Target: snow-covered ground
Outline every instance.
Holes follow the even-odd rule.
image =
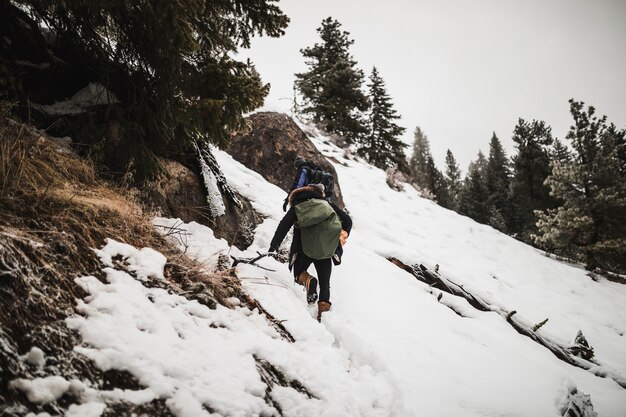
[[[599,416],[622,416],[626,414],[626,391],[610,379],[603,379],[559,361],[551,352],[516,332],[499,314],[476,311],[463,300],[444,294],[466,317],[461,317],[437,300],[427,287],[385,259],[392,255],[407,263],[439,264],[441,273],[503,310],[517,310],[518,315],[533,325],[549,317],[548,323],[538,332],[566,345],[572,342],[578,330],[582,330],[594,348],[598,362],[626,375],[626,286],[603,280],[594,283],[582,269],[550,259],[537,250],[422,198],[409,186],[402,192],[395,192],[386,185],[384,172],[359,161],[345,159],[343,152],[322,136],[311,138],[319,150],[334,160],[346,205],[354,221],[343,264],[335,269],[331,281],[332,312],[323,320],[324,328],[336,339],[335,344],[349,351],[353,362],[371,366],[388,377],[408,415],[471,416],[499,415],[536,416],[555,416],[568,388],[572,386],[589,395]],[[259,228],[252,250],[266,250],[281,214],[280,203],[285,194],[220,151],[218,159],[232,185],[252,201],[255,208],[269,217]],[[303,297],[298,288],[288,291],[277,287],[252,284],[245,286],[276,317],[285,320],[289,329],[297,333],[301,321],[293,319],[289,301],[294,294],[304,306]],[[293,288],[291,278],[282,266],[269,259],[262,264],[279,270],[276,274],[264,274],[271,282]]]
[[[162,278],[164,258],[150,249],[137,249],[112,241],[98,253],[106,266],[107,284],[86,276],[79,281],[91,295],[79,304],[80,315],[67,323],[80,332],[87,346],[77,348],[104,369],[124,369],[137,377],[145,389],[136,391],[96,392],[78,381],[52,380],[16,381],[14,385],[29,395],[36,387],[43,387],[36,400],[49,402],[69,389],[82,393],[84,404],[74,407],[72,415],[100,415],[107,401],[122,399],[139,403],[162,397],[176,416],[244,416],[273,415],[279,406],[284,416],[463,416],[557,416],[568,391],[573,387],[589,395],[599,417],[623,417],[626,413],[626,390],[613,381],[560,361],[545,348],[516,332],[499,313],[477,311],[464,300],[444,293],[445,301],[463,314],[463,318],[437,299],[438,293],[386,260],[391,255],[408,264],[440,265],[440,273],[504,311],[515,310],[529,325],[550,318],[538,333],[567,346],[581,329],[595,350],[597,360],[604,368],[626,376],[626,287],[603,279],[596,283],[580,268],[550,259],[541,252],[420,197],[410,186],[398,193],[386,185],[384,172],[357,160],[348,159],[321,135],[311,139],[325,155],[333,157],[344,199],[354,222],[342,265],[334,269],[331,284],[332,309],[319,324],[315,319],[315,308],[307,306],[302,289],[294,284],[286,266],[268,257],[258,263],[274,272],[241,263],[236,271],[246,290],[294,336],[295,342],[284,340],[262,315],[242,307],[211,309],[161,289],[144,287],[140,279]],[[244,254],[213,236],[211,229],[194,223],[181,225],[174,219],[154,219],[157,225],[176,225],[188,231],[187,252],[210,267],[221,253],[252,256],[258,251],[266,251],[282,213],[285,193],[219,150],[215,153],[231,186],[251,201],[255,209],[267,218],[257,229],[254,242]],[[269,361],[290,380],[298,380],[308,393],[275,385],[270,392],[274,407],[264,401],[267,387],[258,372],[258,361]],[[125,257],[140,281],[109,263],[117,253]]]

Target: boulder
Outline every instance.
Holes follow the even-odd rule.
[[[262,217],[254,211],[249,201],[242,197],[238,196],[241,207],[237,206],[226,196],[222,196],[225,208],[225,214],[214,218],[211,215],[206,195],[206,190],[200,179],[200,175],[177,161],[167,160],[160,160],[165,172],[162,177],[146,185],[141,194],[144,205],[162,216],[179,218],[185,222],[193,221],[209,226],[213,231],[216,237],[222,238],[241,249],[246,249],[252,242],[255,227],[262,221]]]
[[[197,175],[179,162],[171,160],[161,160],[160,162],[164,170],[164,175],[147,185],[142,192],[146,205],[163,216],[178,218],[186,222],[194,221],[198,222],[203,216],[202,207],[207,205],[202,186]]]
[[[228,152],[239,162],[260,174],[269,182],[288,192],[292,185],[296,175],[293,163],[297,155],[318,165],[333,175],[335,179],[334,202],[343,209],[344,205],[339,183],[339,179],[333,166],[317,149],[292,118],[282,113],[270,112],[259,112],[248,117],[249,129],[234,136],[229,145]],[[283,204],[277,201],[277,205]]]

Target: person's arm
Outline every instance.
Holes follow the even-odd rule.
[[[349,236],[353,223],[352,220],[348,214],[346,213],[333,203],[329,203],[333,209],[337,214],[339,217],[342,224],[342,229],[346,231]]]
[[[291,207],[280,222],[271,241],[270,245],[269,252],[276,252],[280,246],[285,237],[295,222],[296,218],[295,208]]]

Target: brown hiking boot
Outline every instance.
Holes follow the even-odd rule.
[[[317,319],[319,323],[321,320],[322,314],[329,311],[331,307],[331,303],[329,302],[323,301],[319,301],[318,304],[318,310]]]
[[[306,290],[307,296],[307,303],[312,304],[318,299],[317,290],[317,284],[318,282],[316,278],[308,273],[307,271],[303,271],[298,277],[297,283],[304,286]]]

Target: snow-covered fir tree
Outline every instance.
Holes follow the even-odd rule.
[[[626,224],[623,217],[626,212],[626,177],[621,166],[620,153],[624,151],[624,141],[626,130],[619,130],[613,125],[607,125],[606,116],[597,118],[594,107],[584,108],[584,103],[570,100],[570,111],[574,119],[574,123],[567,136],[574,150],[572,161],[553,160],[552,172],[546,181],[551,190],[551,194],[563,202],[559,207],[540,214],[539,231],[536,241],[551,249],[581,259],[590,270],[598,266],[621,271],[626,270]]]

